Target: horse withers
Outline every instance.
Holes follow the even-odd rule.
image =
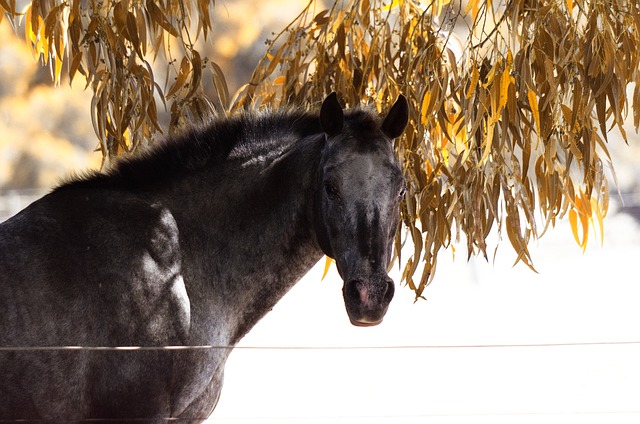
[[[335,93],[326,98],[319,113],[294,111],[240,114],[169,139],[143,154],[119,161],[110,171],[74,178],[0,225],[0,420],[40,419],[54,421],[106,420],[163,422],[171,418],[206,420],[219,398],[225,361],[233,347],[324,254],[334,258],[344,283],[343,293],[347,314],[354,325],[375,325],[382,321],[394,293],[394,284],[386,272],[398,223],[399,204],[404,192],[404,181],[392,144],[408,123],[408,104],[401,95],[383,120],[369,108],[341,109]]]

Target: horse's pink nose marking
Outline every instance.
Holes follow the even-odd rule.
[[[368,291],[367,287],[364,286],[359,284],[359,291],[361,303],[363,305],[368,303]]]

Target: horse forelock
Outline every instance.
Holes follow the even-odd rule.
[[[358,108],[347,110],[344,117],[345,119],[346,129],[351,132],[357,134],[369,134],[379,130],[382,122],[380,117],[371,107],[365,107],[363,108]]]

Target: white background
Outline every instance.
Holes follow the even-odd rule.
[[[562,222],[530,248],[538,275],[522,264],[512,267],[515,256],[506,239],[502,241],[494,264],[476,257],[467,263],[465,244],[459,245],[454,260],[449,249],[440,255],[435,281],[426,289],[425,299],[414,303],[412,291],[400,286],[382,325],[372,328],[351,327],[342,302],[341,281],[335,269],[321,282],[322,260],[241,343],[228,360],[222,397],[211,419],[223,423],[538,423],[640,423],[640,290],[637,267],[640,262],[640,227],[630,216],[618,213],[614,204],[606,222],[603,247],[593,232],[585,254],[575,242],[567,222]],[[639,342],[627,344],[509,347],[442,347],[537,344],[603,343]],[[331,349],[253,349],[257,347],[335,347]],[[413,346],[438,346],[427,349]]]

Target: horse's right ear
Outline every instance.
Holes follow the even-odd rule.
[[[399,137],[404,131],[409,119],[409,112],[408,103],[406,97],[400,94],[398,98],[386,116],[381,126],[382,131],[391,139]]]
[[[344,116],[342,108],[339,103],[335,92],[332,92],[323,102],[320,113],[320,118],[322,129],[327,135],[332,136],[339,134],[342,130],[344,121]]]

